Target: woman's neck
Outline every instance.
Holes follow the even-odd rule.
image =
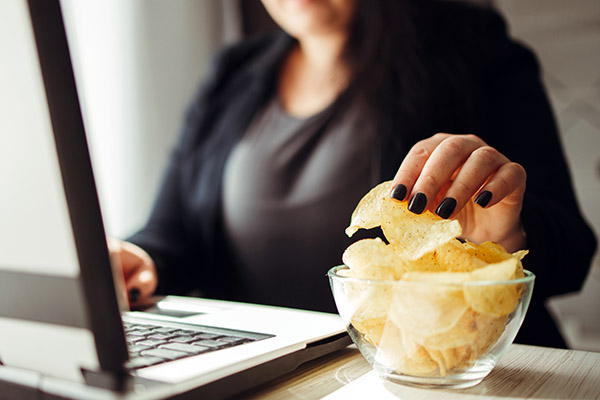
[[[299,40],[297,45],[290,51],[284,64],[279,80],[279,96],[284,109],[291,114],[300,117],[306,117],[314,114],[325,108],[334,101],[341,92],[347,87],[350,76],[349,67],[343,57],[345,38],[337,35],[310,37]]]
[[[298,49],[305,62],[307,67],[322,71],[326,73],[343,63],[343,53],[346,41],[345,35],[337,34],[324,34],[318,35],[308,36],[298,40]]]

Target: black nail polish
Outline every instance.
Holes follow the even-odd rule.
[[[136,288],[133,288],[129,290],[129,299],[130,303],[134,303],[139,299],[141,294],[140,290]]]
[[[485,208],[491,199],[493,194],[489,191],[482,191],[477,197],[474,202],[483,208]]]
[[[416,214],[421,214],[424,210],[427,204],[427,199],[426,195],[420,192],[419,192],[414,195],[410,201],[408,208],[408,210]]]
[[[407,189],[405,185],[401,184],[397,184],[392,190],[390,196],[395,199],[400,201],[404,200],[405,197],[407,193]]]
[[[454,198],[450,197],[448,197],[443,200],[440,204],[436,210],[436,214],[440,216],[441,218],[446,219],[450,217],[450,216],[453,212],[457,204],[457,202]]]

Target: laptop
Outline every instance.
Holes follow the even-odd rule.
[[[125,311],[117,293],[118,275],[113,275],[63,22],[59,0],[2,0],[0,7],[0,208],[0,398],[152,399],[178,397],[223,398],[232,396],[293,370],[303,363],[351,344],[338,315],[292,309],[186,297],[166,296],[144,311]]]

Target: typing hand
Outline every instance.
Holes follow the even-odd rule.
[[[158,283],[158,279],[154,263],[150,256],[142,249],[132,243],[113,238],[108,238],[108,245],[115,268],[120,268],[122,273],[124,283],[121,288],[123,298],[128,299],[130,307],[140,303],[144,300],[152,296],[156,289]]]

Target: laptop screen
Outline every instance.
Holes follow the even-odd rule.
[[[141,369],[129,374],[125,369],[129,355],[104,230],[59,0],[0,0],[0,7],[0,209],[0,398],[6,384],[11,386],[15,373],[26,374],[35,381],[21,386],[44,386],[39,390],[60,393],[44,384],[69,381],[68,388],[94,386],[125,391],[143,384],[154,385],[158,382],[159,390],[175,390],[230,395],[282,374],[303,363],[350,344],[342,323],[337,315],[264,306],[186,298],[167,298],[160,303],[185,311],[193,308],[193,313],[177,317],[142,313],[124,313],[128,335],[135,334],[145,342],[160,341],[159,346],[132,340],[130,365],[137,353],[146,359]],[[166,332],[147,326],[148,317],[153,321],[164,320],[170,326]],[[149,356],[169,361],[163,364],[147,364]],[[224,349],[221,353],[211,350],[218,347]]]
[[[127,355],[120,315],[80,109],[60,7],[59,0],[3,0],[0,5],[0,133],[0,360],[2,364],[35,369],[52,376],[83,381],[81,370],[103,370],[119,374]]]

